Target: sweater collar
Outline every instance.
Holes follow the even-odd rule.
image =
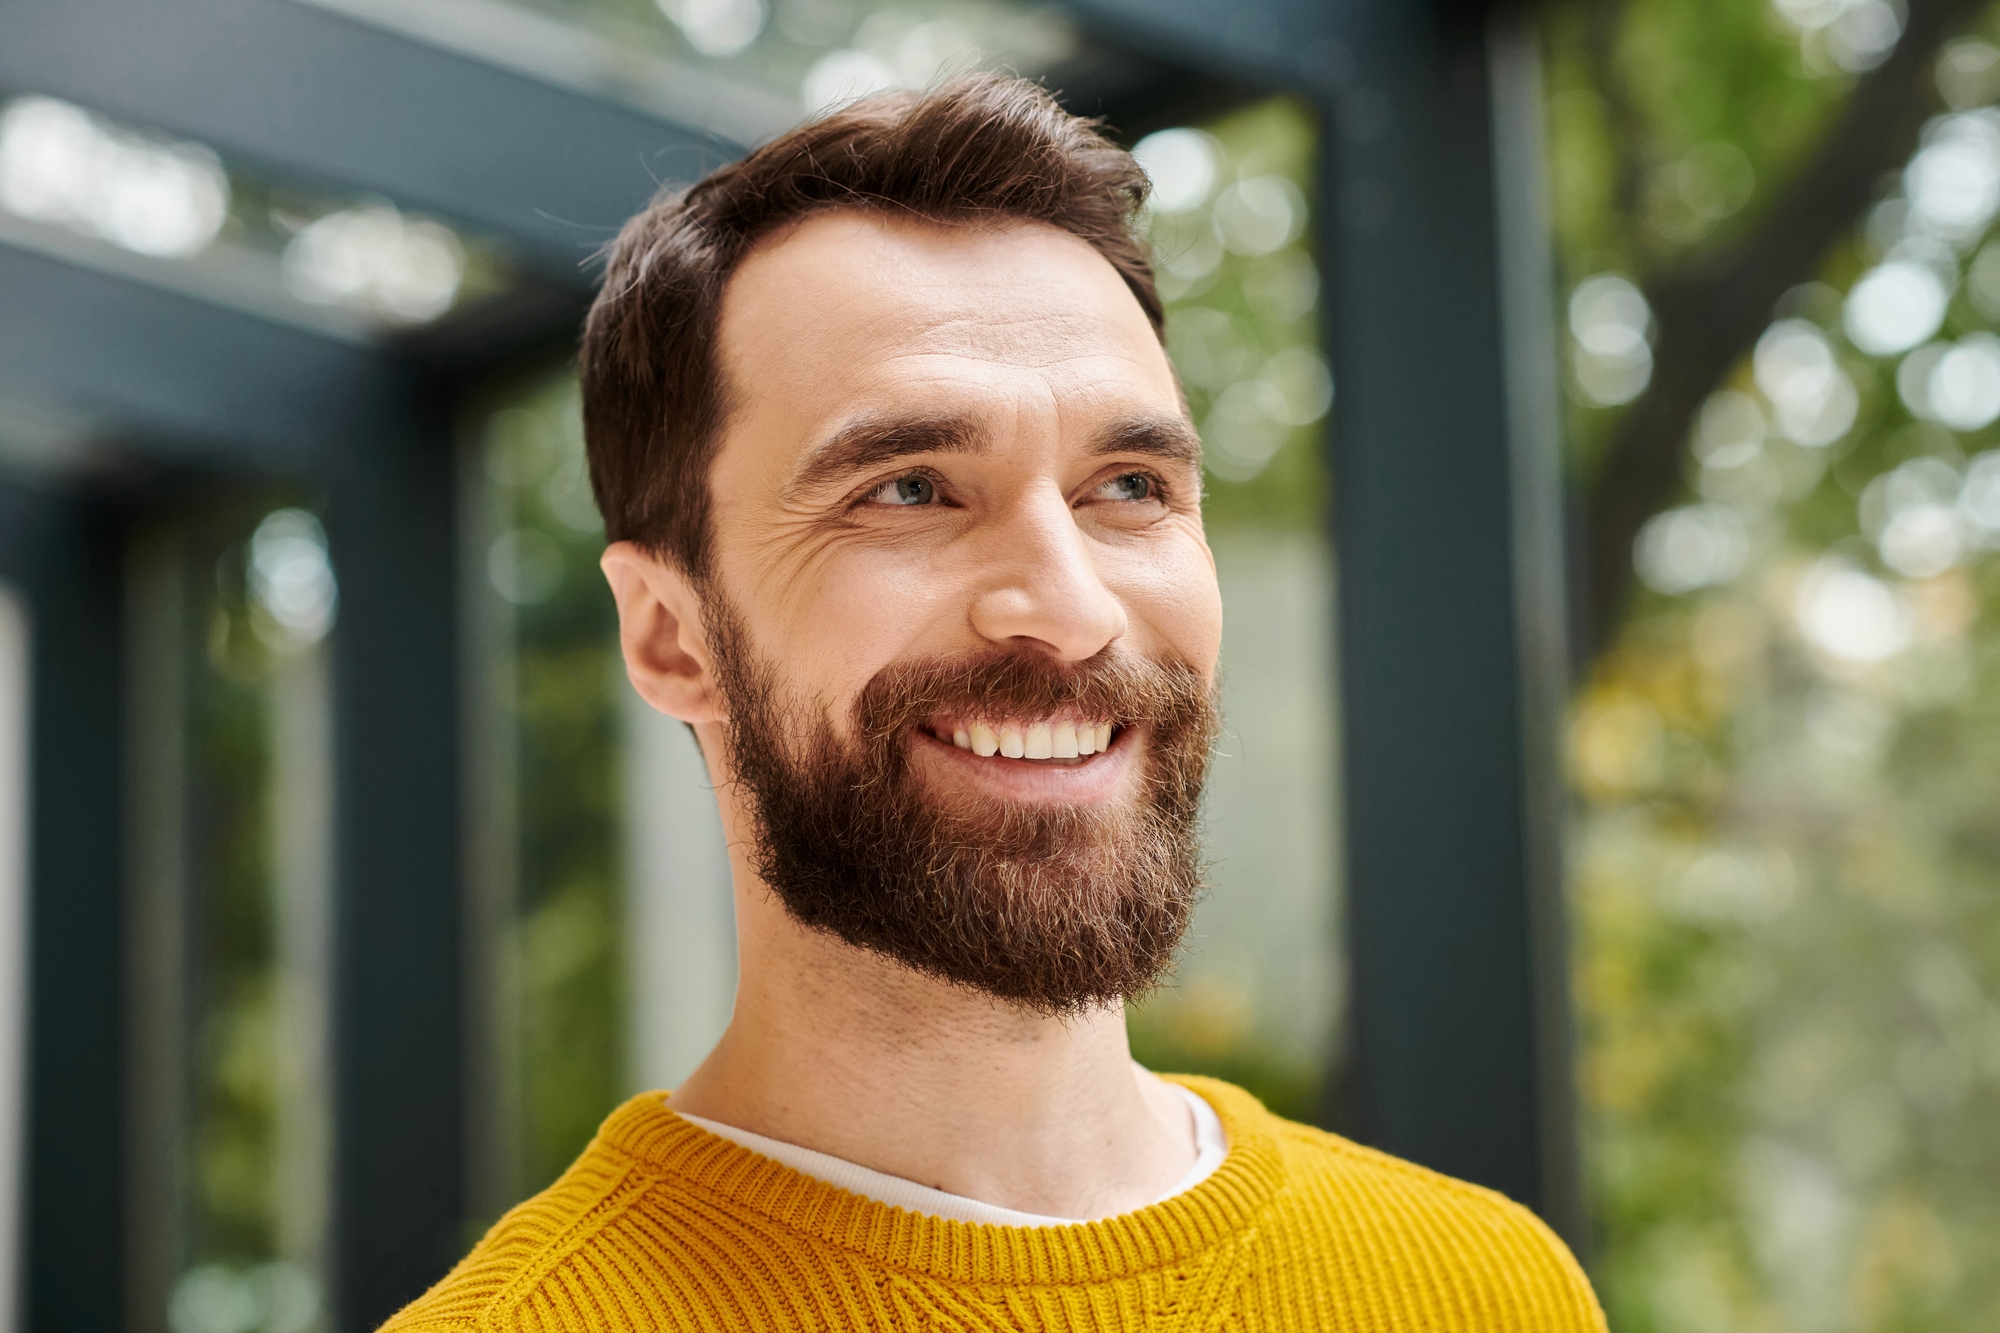
[[[1174,1076],[1213,1105],[1229,1138],[1229,1154],[1215,1172],[1195,1187],[1156,1204],[1111,1218],[1056,1227],[1011,1227],[962,1222],[917,1214],[855,1195],[810,1177],[694,1126],[669,1110],[661,1093],[641,1094],[616,1110],[600,1130],[598,1146],[628,1157],[649,1173],[725,1206],[748,1209],[797,1232],[894,1266],[950,1281],[1093,1283],[1160,1268],[1181,1266],[1248,1233],[1281,1183],[1282,1159],[1272,1117],[1250,1094],[1212,1079]]]

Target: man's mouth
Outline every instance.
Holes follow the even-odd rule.
[[[1113,723],[1070,718],[1029,721],[968,720],[958,719],[932,721],[926,728],[933,736],[981,757],[1057,761],[1078,759],[1108,750],[1117,729]]]

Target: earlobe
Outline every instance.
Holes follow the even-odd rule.
[[[724,715],[701,620],[699,596],[685,575],[631,543],[620,541],[608,546],[600,562],[619,610],[621,652],[633,687],[654,709],[694,725],[721,720]]]

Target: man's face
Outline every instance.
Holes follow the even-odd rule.
[[[1116,271],[1083,241],[1042,225],[952,229],[851,211],[818,216],[752,253],[729,281],[719,336],[732,405],[711,475],[714,543],[708,622],[728,701],[729,763],[760,809],[760,870],[800,918],[937,974],[1054,1010],[1131,993],[1165,966],[1199,883],[1192,825],[1213,719],[1210,700],[1222,618],[1213,564],[1200,527],[1198,446],[1160,342]]]

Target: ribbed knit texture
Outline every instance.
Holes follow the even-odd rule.
[[[637,1097],[614,1112],[576,1163],[549,1189],[509,1212],[441,1283],[385,1325],[383,1333],[741,1330],[977,1330],[983,1333],[1138,1330],[1265,1330],[1304,1333],[1604,1329],[1603,1317],[1582,1273],[1562,1243],[1531,1213],[1500,1196],[1272,1115],[1247,1093],[1210,1079],[1178,1078],[1217,1108],[1231,1147],[1223,1166],[1194,1189],[1132,1214],[1068,1227],[992,1227],[917,1215],[858,1197],[791,1170],[679,1119],[656,1093]]]

